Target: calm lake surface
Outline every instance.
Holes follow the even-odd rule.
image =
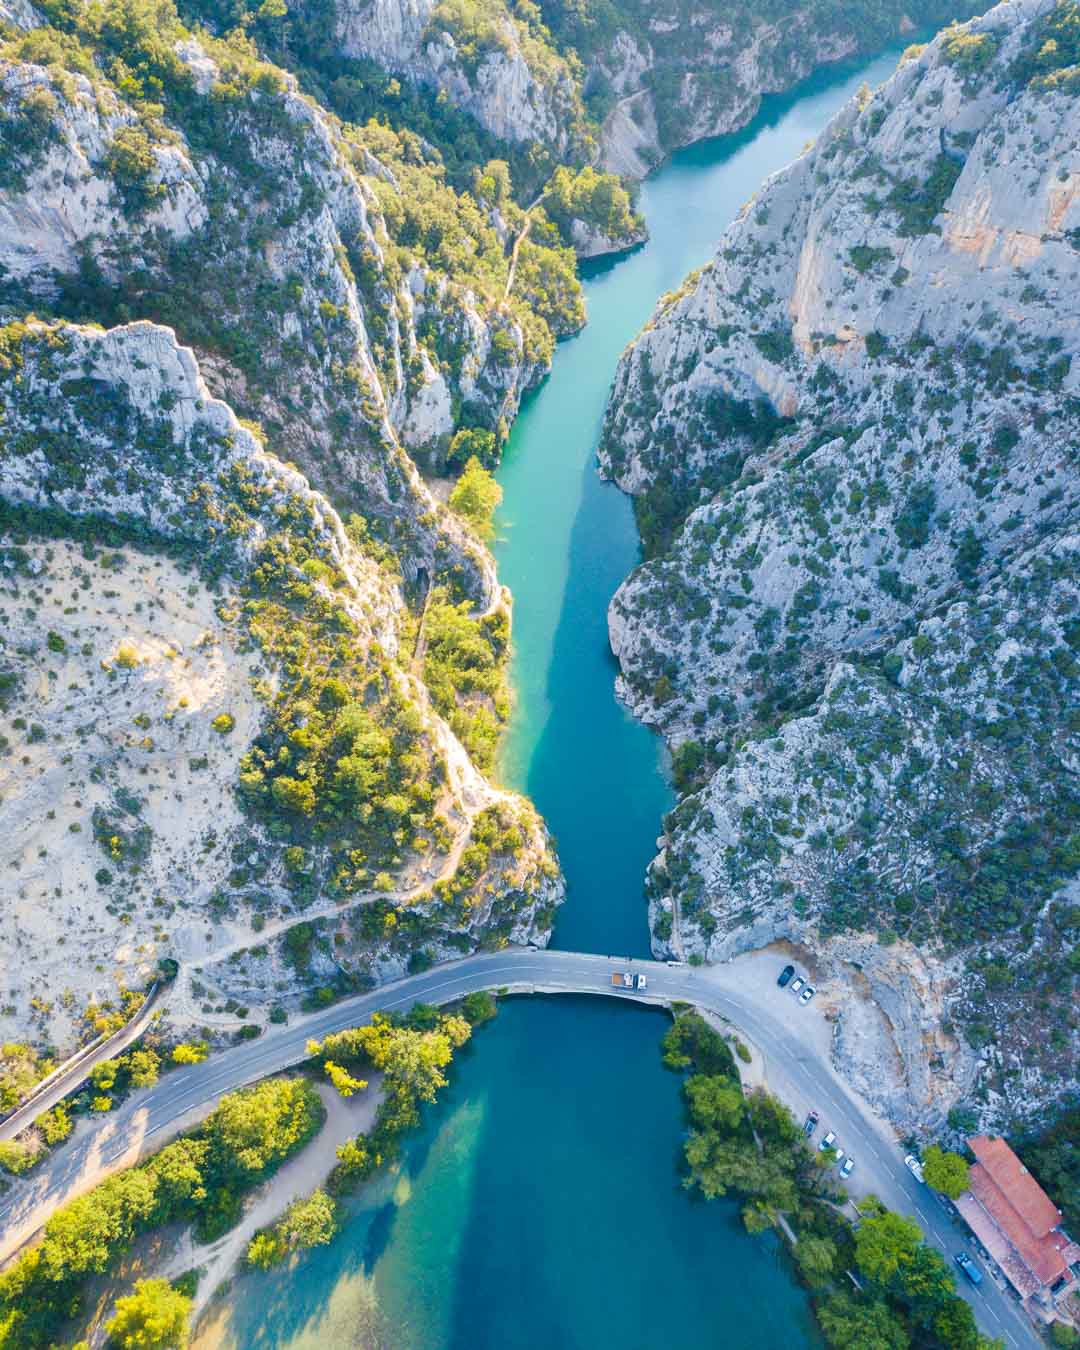
[[[734,1204],[696,1202],[680,1189],[676,1169],[683,1125],[677,1082],[661,1068],[657,1046],[667,1022],[662,1013],[594,998],[511,999],[458,1058],[451,1087],[407,1146],[401,1168],[370,1187],[337,1242],[283,1271],[237,1280],[227,1312],[198,1345],[231,1350],[634,1350],[663,1345],[675,1350],[796,1350],[818,1344],[806,1301],[772,1235],[748,1239]],[[590,324],[581,335],[559,346],[551,377],[521,410],[499,476],[505,492],[496,551],[501,579],[513,589],[516,708],[503,753],[502,778],[531,796],[557,837],[569,889],[554,935],[560,948],[644,956],[650,953],[641,881],[670,798],[656,739],[623,712],[613,697],[614,662],[606,642],[606,609],[612,593],[640,556],[630,502],[595,475],[594,456],[604,405],[619,353],[648,319],[657,299],[710,257],[718,236],[767,175],[789,162],[863,82],[881,83],[895,66],[899,48],[877,60],[815,77],[792,96],[767,100],[760,117],[745,132],[682,151],[643,187],[641,203],[652,235],[648,245],[625,259],[591,266],[584,279]]]

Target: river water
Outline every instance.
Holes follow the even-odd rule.
[[[817,1345],[807,1303],[772,1235],[748,1239],[733,1203],[697,1203],[678,1186],[676,1170],[682,1123],[677,1082],[660,1067],[658,1043],[667,1021],[659,1012],[587,998],[511,999],[458,1059],[451,1088],[406,1148],[401,1168],[370,1186],[337,1242],[281,1272],[243,1278],[199,1347],[244,1350],[633,1350],[664,1344],[676,1350],[760,1350]],[[863,81],[879,84],[896,65],[895,51],[871,62],[819,75],[788,97],[771,99],[745,132],[682,151],[643,186],[641,205],[652,233],[648,245],[626,258],[591,266],[584,277],[589,323],[581,335],[559,346],[551,377],[522,407],[499,475],[505,492],[495,556],[515,599],[514,714],[503,752],[502,778],[531,796],[557,837],[569,891],[554,934],[558,947],[610,954],[649,954],[642,880],[670,796],[656,739],[622,711],[613,696],[614,663],[605,638],[607,601],[640,556],[629,500],[597,479],[593,461],[604,404],[619,354],[648,318],[658,297],[710,256],[719,234],[767,175],[791,160]]]

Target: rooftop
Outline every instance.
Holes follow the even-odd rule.
[[[1032,1292],[1030,1280],[1023,1278],[1014,1259],[1002,1259],[1000,1244],[987,1241],[985,1223],[970,1201],[976,1202],[979,1210],[989,1218],[1015,1252],[1023,1266],[1041,1287],[1050,1286],[1068,1271],[1066,1251],[1070,1249],[1069,1237],[1057,1230],[1062,1214],[1006,1142],[999,1138],[976,1136],[967,1141],[977,1160],[970,1170],[968,1202],[960,1207],[965,1218],[1022,1293]]]

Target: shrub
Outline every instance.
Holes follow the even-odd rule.
[[[450,495],[449,502],[450,508],[465,519],[484,537],[491,536],[494,511],[502,499],[502,490],[491,474],[474,454],[467,462],[462,474]]]
[[[115,1313],[106,1328],[111,1345],[123,1350],[170,1350],[187,1344],[187,1328],[191,1299],[162,1279],[140,1279],[135,1284],[133,1293],[117,1299]]]
[[[205,1060],[209,1052],[209,1048],[206,1042],[188,1042],[179,1044],[172,1049],[171,1056],[173,1063],[180,1065],[192,1065],[197,1064]]]
[[[106,154],[104,162],[106,170],[113,179],[126,207],[134,214],[141,213],[165,193],[163,185],[154,181],[157,163],[149,137],[143,127],[137,124],[121,128],[116,134]]]

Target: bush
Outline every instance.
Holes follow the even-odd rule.
[[[141,1279],[136,1282],[133,1293],[117,1300],[115,1314],[106,1327],[111,1345],[123,1350],[166,1350],[187,1345],[187,1328],[191,1299],[162,1279]]]
[[[494,512],[502,498],[502,490],[489,471],[485,469],[475,454],[467,462],[462,474],[450,495],[449,502],[450,508],[469,522],[483,538],[492,534]]]
[[[143,127],[137,124],[121,128],[116,134],[106,154],[104,162],[105,168],[114,181],[126,207],[134,214],[141,213],[165,193],[163,185],[154,181],[157,163],[149,137]]]

